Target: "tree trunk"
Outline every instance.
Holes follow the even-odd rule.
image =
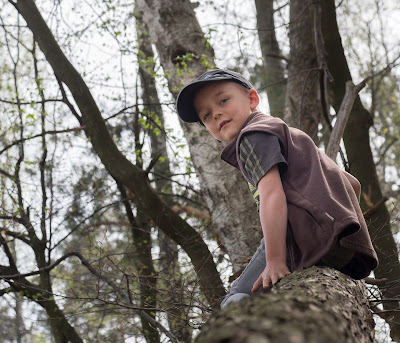
[[[197,343],[252,343],[285,342],[308,343],[335,343],[339,342],[348,343],[364,343],[373,341],[374,333],[374,321],[368,306],[366,289],[363,281],[357,281],[333,269],[327,268],[314,267],[307,269],[299,270],[284,278],[269,292],[247,298],[237,303],[230,304],[222,311],[214,315],[204,327],[197,339]]]
[[[51,299],[53,293],[50,289],[46,289],[39,285],[34,284],[28,281],[23,277],[18,278],[13,278],[12,281],[8,279],[5,279],[10,285],[14,292],[22,294],[42,307],[46,312],[49,324],[56,343],[83,343],[83,341],[73,327],[69,323],[65,315],[53,299]],[[8,267],[0,266],[0,275],[16,275],[21,273],[14,267]],[[48,272],[44,272],[41,274],[48,273]]]
[[[284,119],[290,126],[299,128],[305,132],[317,143],[318,138],[317,135],[320,118],[321,109],[319,91],[319,85],[320,73],[318,69],[314,39],[313,22],[313,8],[311,0],[290,0],[290,18],[289,31],[290,53],[290,61],[288,65],[288,77]]]
[[[355,175],[361,183],[363,192],[361,199],[361,206],[364,211],[381,201],[383,197],[376,170],[370,145],[369,129],[373,122],[371,114],[364,108],[358,96],[355,102],[344,135],[344,140],[351,173]],[[397,246],[392,234],[390,224],[390,215],[386,206],[382,205],[367,219],[368,227],[373,243],[379,259],[379,266],[374,271],[376,278],[386,278],[392,286],[382,286],[381,288],[384,298],[394,300],[383,302],[385,310],[399,309],[398,297],[400,293],[400,267]],[[328,53],[328,67],[334,79],[332,86],[334,96],[332,104],[337,112],[345,92],[345,84],[351,77],[344,52],[339,31],[337,24],[334,0],[321,1],[323,20],[322,19],[324,37]],[[400,342],[400,311],[389,313],[387,320],[390,326],[393,340]]]
[[[204,198],[212,217],[214,227],[222,245],[229,256],[235,271],[243,268],[258,246],[261,236],[260,226],[256,208],[245,181],[240,173],[220,160],[219,154],[223,146],[208,134],[200,125],[181,123],[189,146],[191,156]],[[180,88],[188,82],[199,76],[209,68],[214,67],[214,55],[212,50],[208,45],[203,33],[195,16],[192,3],[188,0],[156,0],[152,1],[140,0],[137,4],[149,29],[150,38],[156,46],[159,54],[161,64],[168,77],[169,90],[176,97]]]
[[[57,305],[54,300],[46,300],[37,302],[46,310],[52,333],[55,339],[55,343],[83,343],[83,340],[79,336],[75,330],[69,323],[64,314]]]
[[[133,213],[125,188],[119,183],[117,183],[121,194],[121,199],[124,205],[127,217],[130,224],[130,232],[133,242],[132,244],[133,252],[124,254],[126,259],[137,271],[137,280],[139,284],[140,296],[140,308],[151,308],[146,312],[151,318],[155,319],[155,312],[153,309],[157,307],[157,296],[158,292],[157,285],[157,278],[153,262],[151,251],[152,246],[151,229],[147,215],[146,216],[138,205],[136,208],[136,219]],[[160,343],[160,338],[157,328],[152,325],[142,313],[139,313],[143,334],[147,343]]]
[[[20,294],[15,293],[13,297],[15,301],[15,334],[16,342],[18,343],[22,343],[22,341],[26,331],[25,326],[22,307],[23,301],[23,299],[21,298]],[[15,241],[11,241],[8,243],[10,248],[11,253],[14,257],[15,264],[18,265],[18,261],[15,246]]]
[[[117,180],[130,189],[146,212],[167,235],[176,241],[189,256],[199,279],[199,285],[213,307],[218,309],[219,299],[226,294],[211,254],[201,237],[191,226],[171,210],[159,197],[151,187],[146,173],[126,159],[124,155],[120,152],[113,141],[101,115],[100,111],[90,91],[81,76],[62,52],[54,37],[40,14],[33,0],[19,0],[17,4],[10,1],[17,9],[24,19],[37,40],[40,47],[50,65],[61,82],[65,83],[71,92],[82,115],[82,120],[86,128],[86,133],[90,139],[94,149],[110,174]]]
[[[168,156],[163,112],[158,95],[154,76],[155,72],[155,67],[154,63],[150,62],[155,60],[151,42],[147,30],[146,26],[138,12],[136,10],[136,24],[139,52],[138,56],[139,66],[139,73],[141,82],[143,105],[143,113],[150,125],[148,131],[151,144],[151,154],[152,160],[158,159],[153,169],[156,189],[167,204],[173,206],[173,200],[167,196],[173,194],[172,183],[170,177],[171,174],[170,163]],[[180,291],[180,287],[183,282],[182,275],[179,271],[178,250],[178,245],[161,231],[163,230],[158,230],[158,236],[160,252],[158,282],[161,295],[167,316],[170,330],[177,339],[182,342],[189,343],[193,340],[191,330],[188,324],[188,311],[189,307],[185,306],[184,294]]]
[[[273,6],[274,0],[255,0],[257,15],[257,27],[261,50],[263,58],[263,64],[264,68],[263,73],[264,85],[268,88],[266,88],[271,116],[283,118],[286,91],[285,68],[282,62],[281,51],[278,42],[276,38],[274,20],[274,11]]]

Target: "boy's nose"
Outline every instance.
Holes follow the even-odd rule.
[[[221,115],[221,112],[219,111],[214,111],[213,116],[214,119],[218,119]]]

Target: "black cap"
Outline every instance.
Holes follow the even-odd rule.
[[[250,89],[254,88],[252,84],[243,77],[242,75],[232,71],[219,69],[213,69],[215,70],[210,70],[204,73],[196,80],[183,87],[177,97],[176,106],[178,114],[181,119],[186,122],[201,122],[197,114],[193,104],[194,97],[197,90],[203,86],[208,82],[215,81],[232,81],[240,84],[246,88]]]

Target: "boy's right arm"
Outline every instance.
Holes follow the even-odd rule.
[[[287,220],[287,207],[286,196],[284,192],[280,176],[278,165],[274,165],[258,183],[258,188],[260,196],[260,219],[264,235],[266,254],[266,268],[254,284],[252,292],[256,292],[261,287],[268,288],[270,284],[274,284],[290,272],[286,264],[286,242]]]

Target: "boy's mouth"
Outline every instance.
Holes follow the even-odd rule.
[[[223,127],[231,121],[226,120],[224,121],[222,121],[219,126],[219,130],[222,130]]]

